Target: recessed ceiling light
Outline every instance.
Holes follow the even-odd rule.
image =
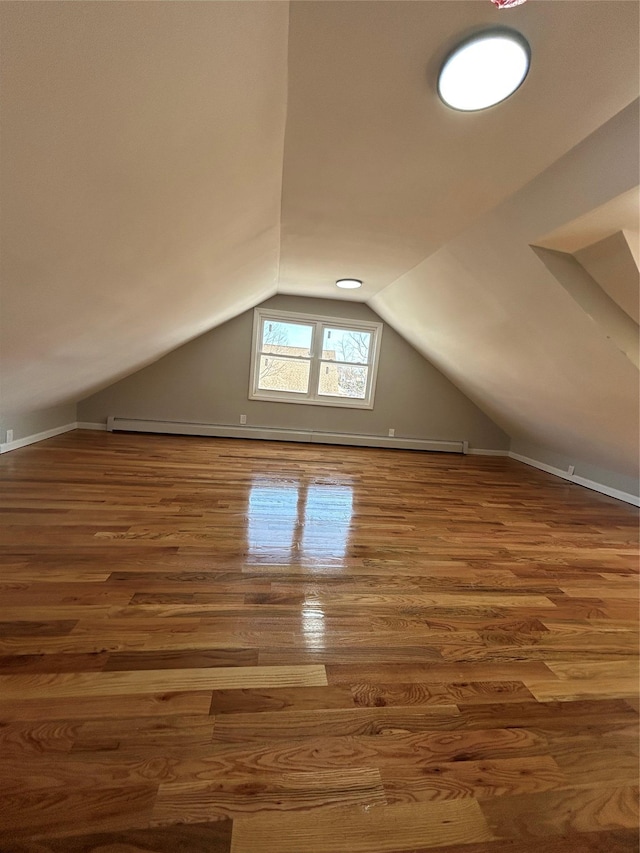
[[[501,102],[518,89],[527,75],[530,63],[530,46],[521,34],[509,29],[490,29],[477,34],[459,44],[445,61],[440,72],[438,84],[438,93],[445,104],[457,110],[466,111],[481,110]]]
[[[344,289],[356,289],[362,287],[362,281],[354,279],[341,279],[336,281],[337,287]]]

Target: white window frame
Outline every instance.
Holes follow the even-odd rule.
[[[373,410],[383,326],[382,323],[267,309],[255,308],[253,326],[249,394],[249,399],[331,407],[342,407]],[[305,393],[258,389],[258,385],[263,323],[270,320],[291,323],[299,323],[313,327],[310,362],[309,391]],[[325,327],[367,332],[371,333],[371,343],[369,354],[366,395],[364,399],[328,396],[318,394],[320,366],[322,359],[322,347]],[[347,364],[358,366],[354,361]],[[343,362],[331,362],[339,365]]]

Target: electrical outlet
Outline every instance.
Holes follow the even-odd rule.
[[[13,429],[8,429],[6,432],[6,442],[9,443],[13,441],[14,432]]]
[[[247,417],[245,414],[241,414],[240,417],[240,424],[242,425],[246,425],[247,421]]]
[[[388,433],[389,437],[394,437],[395,435],[395,429],[393,428],[389,428]]]
[[[574,465],[570,465],[569,467],[568,465],[568,473],[571,477],[573,475],[575,471],[575,467]]]

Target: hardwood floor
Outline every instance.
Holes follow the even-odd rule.
[[[422,853],[626,853],[638,850],[638,515],[634,508],[505,459],[266,442],[75,432],[4,455],[0,460],[0,852],[5,853]]]

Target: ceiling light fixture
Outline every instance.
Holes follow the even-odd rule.
[[[341,279],[336,281],[336,286],[343,289],[356,289],[362,287],[362,281],[354,279]]]
[[[518,32],[508,29],[491,29],[476,34],[458,45],[445,60],[441,69],[438,82],[438,93],[443,102],[451,108],[462,111],[475,111],[485,109],[506,99],[518,89],[526,77],[530,66],[530,47],[525,38]]]

